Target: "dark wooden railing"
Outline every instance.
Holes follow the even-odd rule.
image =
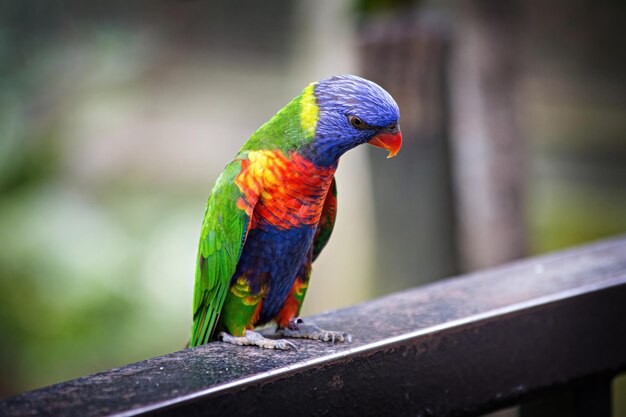
[[[626,368],[626,236],[554,254],[543,256],[405,291],[342,310],[311,317],[320,326],[352,332],[354,342],[348,345],[296,340],[298,352],[275,352],[216,343],[178,352],[0,400],[0,416],[50,415],[55,416],[137,415],[294,416],[320,415],[397,416],[473,415],[522,402],[522,414],[540,413],[541,403],[536,400],[568,392],[560,406],[583,415],[610,415],[610,380]]]

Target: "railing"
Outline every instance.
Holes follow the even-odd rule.
[[[626,236],[546,256],[539,257],[405,291],[359,305],[310,318],[323,327],[352,332],[354,342],[349,345],[296,340],[298,352],[277,352],[215,343],[178,352],[0,400],[0,416],[52,415],[56,416],[135,415],[153,414],[179,416],[212,415],[224,417],[232,415],[305,416],[309,415],[416,416],[472,415],[519,403],[528,403],[540,398],[560,398],[562,408],[593,416],[610,415],[610,380],[626,367]],[[541,411],[541,402],[521,410],[524,415]]]

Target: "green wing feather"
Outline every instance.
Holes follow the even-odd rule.
[[[312,260],[314,261],[318,256],[327,243],[334,227],[337,209],[337,191],[335,178],[333,177],[329,190],[326,197],[318,225],[316,231],[312,247]]]
[[[244,210],[237,207],[237,201],[242,197],[242,193],[235,182],[235,178],[241,171],[241,159],[236,159],[227,166],[216,182],[209,198],[201,232],[197,260],[193,301],[194,318],[189,346],[197,346],[208,342],[211,338],[214,331],[228,291],[231,278],[235,272],[244,245],[250,219]]]

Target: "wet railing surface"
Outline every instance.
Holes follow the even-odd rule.
[[[471,415],[538,398],[563,387],[577,387],[576,406],[589,407],[602,415],[611,409],[608,380],[626,367],[626,236],[544,256],[530,259],[412,289],[341,310],[308,318],[324,328],[345,330],[353,334],[352,344],[333,344],[295,339],[299,351],[281,352],[215,343],[166,355],[26,393],[0,401],[0,416],[50,415],[56,416],[139,415],[247,415],[302,416],[311,415],[406,416]]]

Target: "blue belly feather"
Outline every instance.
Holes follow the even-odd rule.
[[[234,277],[246,276],[253,293],[259,293],[265,285],[267,289],[257,325],[265,324],[273,319],[281,309],[293,285],[296,276],[312,243],[316,228],[309,226],[287,229],[266,226],[261,229],[250,229]]]

